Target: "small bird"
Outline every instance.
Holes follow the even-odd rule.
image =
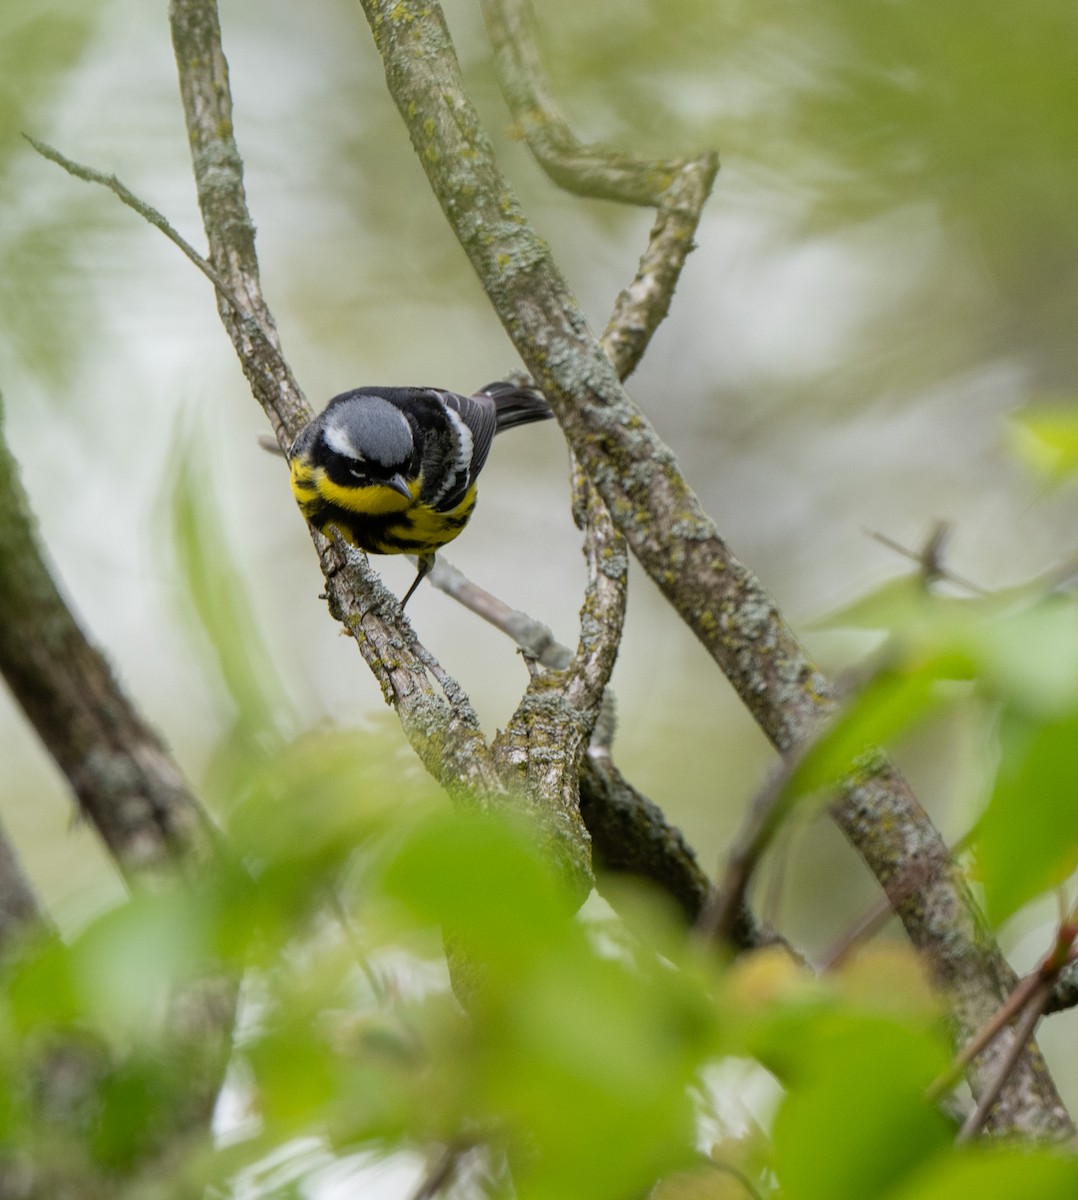
[[[418,574],[401,602],[402,609],[433,564],[436,551],[459,535],[471,517],[476,501],[476,479],[485,462],[495,434],[518,425],[551,418],[554,414],[538,390],[495,381],[469,396],[431,387],[363,387],[334,396],[322,413],[303,428],[289,451],[292,491],[305,518],[323,532],[334,525],[349,543],[369,553],[418,555]]]

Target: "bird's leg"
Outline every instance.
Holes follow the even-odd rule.
[[[435,556],[432,552],[432,554],[420,555],[417,560],[418,572],[412,584],[401,601],[401,609],[403,610],[408,601],[417,588],[420,583],[433,567]]]

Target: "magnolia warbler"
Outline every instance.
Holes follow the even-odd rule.
[[[418,556],[418,574],[401,602],[403,607],[434,563],[435,552],[456,537],[468,522],[476,502],[476,479],[485,462],[495,434],[512,427],[553,417],[549,404],[538,390],[495,381],[470,397],[431,387],[364,387],[334,397],[322,413],[303,428],[289,451],[292,491],[305,518],[322,531],[334,525],[348,542],[367,552],[386,554],[408,553]]]

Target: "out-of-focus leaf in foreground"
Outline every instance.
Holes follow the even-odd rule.
[[[990,597],[959,601],[941,597],[908,580],[894,581],[828,620],[830,625],[889,630],[888,639],[879,655],[881,665],[796,768],[787,790],[791,796],[833,783],[873,738],[882,743],[930,715],[939,695],[938,686],[950,680],[965,682],[968,694],[993,714],[998,761],[987,808],[975,831],[978,866],[992,920],[1000,923],[1033,898],[1065,881],[1078,867],[1078,807],[1073,802],[1075,748],[1078,744],[1078,598],[1067,592],[1046,590],[1044,583],[1027,584]]]
[[[1060,403],[1032,405],[1013,415],[1011,427],[1011,441],[1014,453],[1026,466],[1052,483],[1057,483],[1073,476],[1078,469],[1078,410],[1071,399],[1067,404]]]
[[[197,447],[202,439],[177,433],[167,496],[175,550],[189,605],[211,647],[219,673],[235,708],[237,739],[278,741],[285,731],[297,726],[275,667],[271,649],[260,633],[256,603],[236,565],[238,557],[228,539],[225,522],[227,510],[216,486],[212,470]]]
[[[999,731],[1000,761],[989,805],[976,830],[977,861],[992,922],[1000,924],[1026,903],[1046,891],[1063,883],[1078,867],[1078,806],[1075,802],[1078,737],[1078,710],[1053,719],[1011,707],[1001,715]]]
[[[911,952],[898,950],[858,965],[854,961],[838,974],[818,978],[778,947],[748,955],[732,968],[722,995],[730,1048],[739,1045],[770,1069],[787,1090],[774,1121],[774,1168],[785,1194],[797,1200],[851,1200],[868,1195],[883,1195],[949,1144],[955,1132],[925,1095],[927,1087],[949,1062],[949,1051],[941,1020],[942,1005],[931,993]]]
[[[78,390],[68,386],[82,346],[86,344],[95,327],[88,279],[73,266],[80,249],[98,225],[97,209],[76,194],[73,180],[71,200],[42,205],[40,188],[34,187],[35,172],[55,172],[56,168],[38,158],[21,135],[26,131],[47,138],[53,109],[70,96],[68,81],[93,39],[105,7],[89,5],[80,0],[42,0],[32,5],[7,4],[0,6],[0,194],[3,198],[4,221],[0,224],[0,363],[19,362],[55,385],[55,395],[75,399]]]
[[[979,1200],[1010,1200],[1022,1196],[1034,1197],[1038,1200],[1069,1200],[1078,1193],[1078,1159],[1045,1149],[983,1147],[979,1146],[951,1153],[932,1163],[895,1193],[888,1193],[896,1200],[953,1200],[957,1197],[975,1197]]]
[[[791,1200],[851,1200],[868,1195],[883,1195],[924,1162],[944,1149],[953,1138],[953,1128],[924,1096],[929,1082],[948,1064],[944,1038],[928,1029],[919,1029],[894,1019],[838,1012],[830,1022],[819,1018],[804,1030],[810,1034],[799,1051],[788,1046],[790,1092],[778,1114],[774,1131],[777,1171]],[[820,1154],[821,1146],[832,1147],[831,1153]]]
[[[612,1198],[646,1188],[658,1175],[692,1161],[693,1119],[689,1089],[703,1056],[715,1043],[714,1015],[705,997],[689,979],[657,960],[608,957],[592,945],[527,831],[475,814],[459,814],[420,829],[388,867],[386,890],[423,920],[436,919],[444,926],[473,1024],[473,1041],[459,1086],[471,1097],[475,1117],[501,1123],[518,1195],[553,1199],[568,1194]]]

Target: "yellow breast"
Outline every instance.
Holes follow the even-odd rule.
[[[378,484],[367,484],[361,487],[350,487],[338,485],[328,478],[320,467],[313,474],[311,486],[325,502],[350,512],[363,515],[379,515],[406,511],[415,504],[421,485],[421,477],[409,482],[409,488],[412,494],[411,499],[407,499],[394,489]]]
[[[348,541],[369,552],[391,554],[405,553],[430,554],[456,537],[467,523],[476,502],[476,487],[472,485],[460,503],[449,511],[438,511],[417,499],[423,482],[421,477],[409,483],[411,499],[390,488],[375,484],[353,487],[339,485],[330,480],[322,468],[313,468],[295,458],[291,464],[291,489],[304,515],[322,529],[334,525]]]
[[[406,498],[394,489],[378,484],[367,484],[361,487],[342,486],[332,481],[321,467],[313,468],[298,458],[291,461],[290,468],[291,490],[301,509],[320,501],[359,515],[378,515],[403,512],[415,504],[422,482],[422,476],[410,482],[411,499]]]

